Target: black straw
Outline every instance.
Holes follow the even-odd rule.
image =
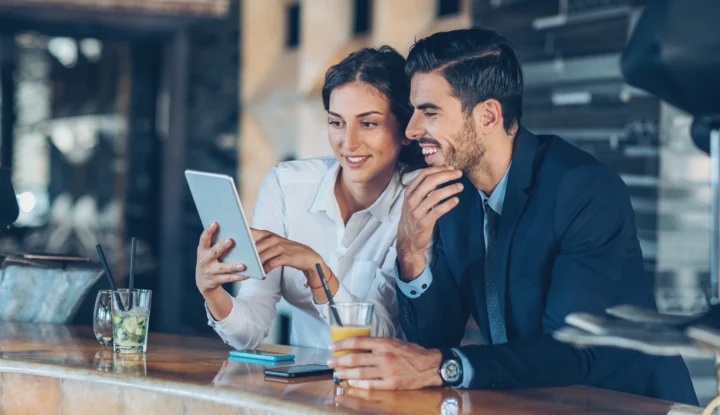
[[[125,311],[115,283],[111,272],[109,264],[104,254],[104,252],[100,244],[96,244],[96,249],[101,260],[105,271],[105,274],[108,279],[108,281],[113,292],[121,312]]]
[[[134,304],[133,299],[134,280],[135,257],[136,245],[136,238],[132,236],[131,241],[130,263],[129,274],[129,301],[130,305],[129,308],[132,308],[133,304]]]
[[[328,300],[330,306],[331,312],[332,312],[336,322],[339,327],[344,327],[339,316],[337,309],[335,308],[335,304],[332,298],[331,292],[328,284],[325,278],[321,265],[319,263],[315,265]]]
[[[131,241],[130,263],[129,274],[129,290],[133,290],[134,288],[134,274],[135,262],[136,242],[136,238],[132,236]]]

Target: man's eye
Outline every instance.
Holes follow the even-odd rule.
[[[341,122],[339,121],[334,120],[330,120],[328,121],[329,125],[331,125],[335,127],[341,127]]]

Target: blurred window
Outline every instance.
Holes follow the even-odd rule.
[[[461,0],[438,0],[437,5],[437,16],[441,17],[453,15],[460,13],[461,9]]]
[[[287,5],[286,18],[286,47],[289,49],[294,49],[299,46],[300,38],[300,4],[298,3]]]
[[[353,33],[356,35],[368,34],[372,29],[372,0],[354,0],[354,22]]]

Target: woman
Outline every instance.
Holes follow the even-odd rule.
[[[404,191],[401,179],[408,172],[425,166],[419,145],[406,139],[404,132],[412,112],[409,102],[409,83],[404,74],[404,58],[391,47],[384,46],[379,49],[365,49],[355,52],[327,71],[322,92],[323,104],[328,113],[328,136],[335,157],[321,158],[281,163],[266,176],[261,187],[254,213],[252,233],[267,276],[266,280],[249,280],[243,283],[238,296],[234,299],[220,284],[247,279],[233,274],[245,270],[242,264],[224,264],[218,260],[234,243],[230,240],[211,244],[219,225],[213,224],[203,232],[198,249],[196,283],[206,301],[209,323],[226,342],[238,349],[251,349],[259,345],[267,335],[274,317],[276,304],[282,296],[292,307],[291,345],[327,348],[331,341],[325,316],[327,299],[314,264],[320,264],[328,281],[334,301],[368,301],[374,304],[374,336],[396,337],[401,334],[395,295],[394,266],[396,255],[394,247]],[[413,178],[407,175],[402,182],[407,183]]]

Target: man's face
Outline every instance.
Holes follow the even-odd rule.
[[[461,101],[452,95],[451,86],[441,74],[436,71],[428,73],[417,73],[412,77],[410,99],[415,110],[406,130],[406,136],[412,140],[417,140],[422,148],[426,163],[433,166],[444,165],[452,166],[466,173],[480,162],[486,149],[476,131],[472,117],[463,111]]]

